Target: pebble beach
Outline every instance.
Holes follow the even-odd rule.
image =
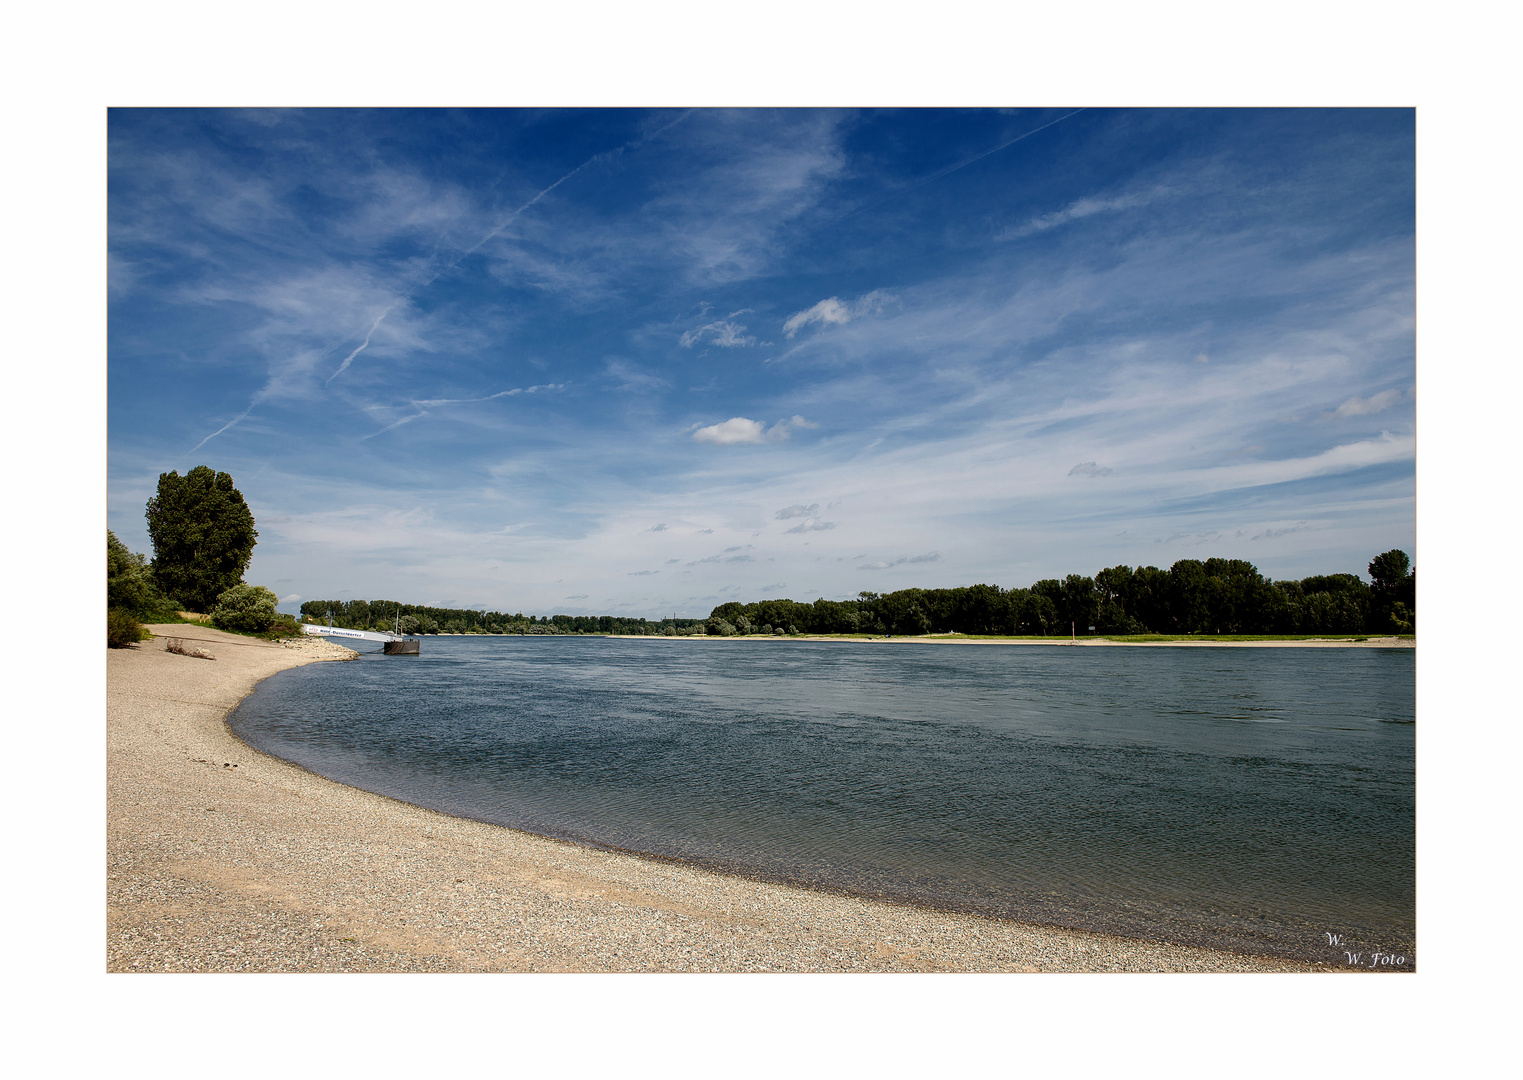
[[[261,679],[292,666],[345,660],[351,651],[318,638],[272,643],[193,625],[158,625],[153,640],[107,652],[107,971],[124,972],[1308,972],[1327,967],[936,911],[727,876],[684,865],[569,844],[437,813],[342,785],[255,751],[229,733],[224,717]],[[214,659],[168,652],[171,638]]]

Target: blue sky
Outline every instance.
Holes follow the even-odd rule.
[[[1352,571],[1391,546],[1415,553],[1414,114],[1409,110],[1086,110],[112,110],[109,121],[108,525],[135,550],[150,551],[142,512],[161,472],[204,464],[232,473],[261,530],[248,580],[276,589],[287,611],[309,598],[380,598],[525,612],[701,615],[727,599],[846,597],[861,591],[992,582],[1011,587],[1067,573],[1212,556],[1247,558],[1273,577]]]

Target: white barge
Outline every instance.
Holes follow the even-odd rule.
[[[303,624],[302,629],[307,635],[379,641],[383,643],[383,652],[388,655],[418,655],[420,651],[420,640],[386,632],[364,631],[312,624]]]

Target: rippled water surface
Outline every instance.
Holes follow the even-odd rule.
[[[255,747],[343,782],[434,809],[565,839],[670,857],[759,877],[1053,924],[1343,963],[1328,933],[1363,949],[1396,949],[1414,967],[1414,652],[1410,650],[1130,648],[858,642],[428,637],[418,658],[365,654],[356,662],[294,668],[266,680],[229,718],[235,732]]]

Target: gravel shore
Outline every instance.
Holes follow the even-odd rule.
[[[286,668],[354,655],[320,638],[273,644],[198,626],[160,625],[153,640],[107,654],[107,971],[689,972],[1212,972],[1319,971],[1325,967],[1039,927],[821,893],[576,846],[436,813],[347,787],[258,753],[231,735],[223,718],[261,679]],[[168,637],[216,657],[211,660],[167,652]]]

